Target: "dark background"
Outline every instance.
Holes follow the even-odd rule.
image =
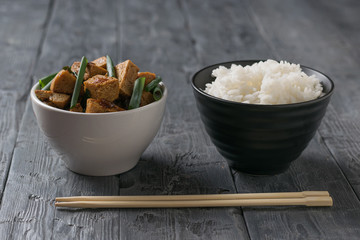
[[[1,0],[0,5],[0,74],[0,193],[1,198],[0,221],[0,239],[239,239],[360,239],[360,127],[359,122],[360,110],[360,66],[360,2],[356,0],[333,1],[321,0],[286,1],[248,0],[202,1],[181,0],[175,1],[121,1]],[[331,77],[336,85],[335,93],[319,130],[309,146],[285,173],[273,176],[252,176],[231,170],[210,141],[199,118],[190,84],[190,75],[204,66],[224,61],[268,58],[289,61],[318,69]],[[131,59],[144,71],[152,71],[162,76],[169,91],[166,113],[161,129],[134,169],[122,175],[107,177],[88,177],[75,174],[66,169],[60,158],[46,141],[38,127],[30,104],[29,91],[35,81],[84,56],[91,60],[109,53],[115,62]],[[304,190],[328,190],[335,200],[332,208],[308,208],[302,207],[159,209],[58,210],[54,209],[54,198],[58,196],[89,195],[203,194],[214,193],[303,191]]]

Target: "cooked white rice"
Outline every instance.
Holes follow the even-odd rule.
[[[278,62],[273,60],[266,60],[268,61],[255,63],[251,66],[232,65],[229,69],[223,66],[213,70],[212,75],[217,78],[211,83],[206,84],[205,92],[211,95],[227,100],[245,103],[258,104],[285,104],[302,102],[318,98],[322,93],[322,87],[319,80],[314,76],[309,76],[302,72],[299,64],[291,64],[285,61]]]

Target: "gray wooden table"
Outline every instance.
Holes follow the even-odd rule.
[[[117,1],[3,0],[0,5],[0,54],[2,61],[0,68],[0,194],[1,198],[0,221],[0,239],[304,239],[360,239],[360,233],[360,58],[360,2],[356,0],[333,1],[321,0],[286,1],[248,0],[201,1],[197,0],[159,1],[121,0]],[[273,176],[252,176],[231,170],[210,141],[199,118],[190,84],[190,75],[203,66],[223,61],[266,58],[282,59],[312,67],[326,73],[335,81],[336,89],[326,115],[317,134],[303,153],[285,173]],[[35,81],[86,55],[89,60],[106,54],[110,54],[115,61],[131,59],[143,70],[153,71],[161,75],[169,90],[169,95],[165,117],[159,133],[133,170],[121,175],[106,177],[87,177],[70,172],[48,143],[39,129],[30,104],[29,91]],[[334,198],[334,206],[330,208],[314,208],[296,207],[159,209],[58,210],[54,209],[54,198],[58,196],[85,195],[120,195],[187,194],[298,191],[303,190],[328,190]]]

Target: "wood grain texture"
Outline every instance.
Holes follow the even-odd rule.
[[[142,237],[150,234],[154,239],[175,236],[196,238],[211,237],[216,232],[215,238],[232,238],[242,235],[247,238],[245,226],[240,212],[235,209],[223,209],[186,211],[182,215],[178,209],[145,211],[129,210],[120,212],[116,210],[102,211],[97,210],[89,211],[55,211],[52,204],[55,196],[80,195],[116,195],[124,189],[124,193],[141,194],[148,194],[158,190],[165,194],[233,192],[234,190],[230,173],[224,162],[218,162],[219,157],[213,147],[210,152],[205,151],[204,156],[192,154],[194,146],[188,143],[201,141],[197,140],[197,135],[189,136],[187,131],[179,134],[185,127],[187,120],[192,118],[192,113],[196,113],[194,108],[188,115],[180,116],[179,112],[170,122],[169,114],[166,118],[169,123],[159,140],[164,144],[147,151],[141,162],[146,164],[141,167],[140,180],[123,176],[119,177],[93,178],[76,175],[65,169],[57,154],[50,149],[46,149],[42,144],[46,145],[45,139],[39,137],[34,117],[29,105],[22,124],[23,128],[18,140],[18,146],[13,160],[14,166],[11,171],[3,200],[9,204],[20,197],[10,193],[16,188],[20,188],[22,193],[21,200],[17,206],[10,211],[9,205],[5,205],[1,215],[5,219],[11,219],[21,209],[25,212],[33,212],[33,217],[24,224],[17,224],[14,229],[15,220],[10,220],[2,226],[2,232],[12,236],[46,238],[50,237],[55,239],[77,237],[82,239],[97,238],[108,239]],[[70,12],[76,9],[88,13],[94,11],[91,21],[94,22],[94,13],[109,10],[92,5],[88,9],[79,3],[68,2],[60,4],[56,3],[48,34],[45,41],[37,72],[52,72],[57,66],[67,64],[76,58],[76,51],[80,55],[86,52],[96,55],[90,49],[98,50],[97,44],[103,44],[107,47],[111,46],[113,38],[109,37],[109,42],[99,42],[99,38],[93,36],[97,31],[92,28],[100,27],[103,22],[98,25],[89,24],[89,30],[76,28],[71,23],[82,21],[84,27],[89,19],[83,14],[62,15],[61,12]],[[131,34],[137,35],[140,27],[135,29],[133,24],[129,24],[139,3],[129,12],[122,9],[122,17],[119,23],[121,29],[126,32],[126,38],[121,37],[123,47],[130,43],[135,46],[141,46],[142,41],[134,42]],[[54,181],[44,181],[44,184],[31,184],[24,189],[16,184],[19,175],[25,176],[30,183],[40,176],[53,176]],[[81,46],[66,37],[81,30],[85,38],[94,39]],[[170,79],[175,77],[184,79],[183,83],[188,89],[185,96],[177,96],[188,99],[192,95],[190,87],[186,82],[185,77],[181,68],[174,72]],[[32,160],[28,165],[20,161],[24,158],[25,153],[22,148],[31,149],[32,154],[31,158],[36,160],[37,170],[31,168]],[[184,52],[180,50],[188,40],[186,36],[178,43],[180,48],[173,52],[191,59],[191,51]],[[169,62],[170,57],[162,61],[165,69],[181,63],[181,58],[173,58],[176,62]],[[158,216],[155,224],[162,227],[153,229],[151,223],[142,220],[146,215],[150,218],[153,214]],[[207,158],[215,153],[218,157],[211,162],[201,163],[201,157]],[[62,29],[66,34],[60,38],[58,26],[65,26],[65,22],[70,23],[68,29]],[[34,138],[39,140],[38,144],[29,145],[23,138]],[[142,66],[147,61],[131,56],[126,56]],[[143,54],[143,50],[151,53],[153,49],[139,49],[135,51],[122,51],[126,54],[134,52]],[[29,209],[26,205],[29,199],[40,200]],[[226,173],[228,178],[208,180],[214,175],[221,175]],[[184,137],[188,139],[183,145],[176,146],[178,141]],[[69,54],[60,55],[66,49],[75,49]],[[177,153],[173,154],[168,147],[177,147]],[[219,167],[213,170],[210,166],[214,162]],[[144,68],[151,68],[160,65],[154,63]],[[167,39],[170,50],[173,39]],[[178,85],[173,81],[169,81],[169,89],[172,85]],[[165,41],[155,35],[153,40]],[[192,179],[192,174],[197,174],[199,179]],[[182,161],[197,159],[196,163]],[[178,20],[183,20],[180,13],[174,23]],[[105,5],[110,8],[115,10],[117,6]],[[132,189],[130,184],[135,182],[136,186]],[[169,4],[166,8],[170,9],[175,6]],[[115,13],[107,19],[116,18]],[[190,130],[195,129],[198,124],[194,125]],[[166,72],[153,69],[154,72]],[[165,32],[169,29],[159,29]],[[130,33],[133,29],[138,31]],[[146,160],[148,154],[151,158]],[[186,170],[183,174],[182,167]],[[177,136],[177,140],[171,138]],[[132,6],[123,5],[127,8]],[[74,19],[68,18],[73,15]],[[177,28],[183,27],[179,24]]]
[[[327,210],[310,212],[313,210],[299,209],[287,208],[281,208],[274,210],[266,208],[260,209],[253,209],[244,208],[244,214],[251,239],[281,239],[304,238],[325,238],[331,236],[326,234],[328,222],[322,222],[322,224],[315,225],[313,224],[324,220],[323,215]],[[310,177],[315,180],[312,176],[315,174],[300,164],[299,172],[309,171],[311,173],[297,182],[298,171],[284,175],[279,175],[272,177],[252,177],[239,173],[234,172],[238,192],[256,192],[291,191],[304,189],[308,189],[315,186],[305,184],[304,181]],[[190,26],[193,26],[194,38],[204,41],[203,45],[210,46],[218,43],[219,52],[217,57],[223,56],[232,59],[237,58],[237,52],[226,52],[226,46],[220,44],[228,39],[233,39],[238,34],[239,28],[234,32],[229,31],[227,35],[217,34],[215,38],[204,38],[204,32],[205,27],[201,27],[201,20],[198,8],[189,8],[190,15],[196,17],[190,18]],[[251,26],[252,20],[255,24],[252,33],[254,39],[257,39],[259,47],[252,50],[259,56],[265,52],[276,57],[282,56],[276,50],[277,44],[271,38],[264,29],[268,29],[266,24],[262,24],[261,20],[256,12],[248,6],[248,24],[246,24],[245,18],[241,18],[244,25]],[[337,170],[339,180],[345,185],[347,191],[351,193],[351,189],[333,161],[332,169]],[[355,213],[351,219],[343,225],[350,224],[350,230],[354,226],[353,219],[357,219],[359,213]],[[339,216],[335,214],[333,215],[328,212],[329,222],[335,222],[335,225],[340,223],[335,221]],[[352,197],[355,210],[359,204],[353,194],[345,197]],[[200,54],[207,60],[208,53],[210,59],[212,54],[205,51]],[[240,2],[236,6],[232,6],[234,13],[240,8]],[[339,187],[331,190],[338,190],[335,192],[341,192],[345,187]],[[344,238],[357,234],[357,229],[345,237]],[[210,8],[216,9],[215,3],[207,3],[212,6]],[[306,166],[311,168],[312,158]],[[327,180],[332,179],[328,174]],[[341,232],[336,237],[341,237]],[[320,186],[320,189],[324,189],[324,186]],[[287,59],[285,55],[282,59]],[[227,15],[232,16],[231,12]],[[266,46],[270,46],[267,50]],[[210,14],[209,19],[212,19]],[[265,15],[267,13],[261,12]],[[289,54],[290,48],[287,52]],[[325,148],[320,145],[319,147]]]
[[[68,211],[55,211],[53,201],[56,196],[80,194],[93,195],[118,195],[118,176],[101,178],[87,177],[73,173],[66,169],[58,154],[49,146],[38,127],[29,102],[28,102],[21,126],[3,199],[3,203],[0,213],[0,239],[70,239],[74,238],[91,239],[115,239],[118,235],[118,220],[119,214],[115,211],[88,211],[84,212]],[[84,1],[60,1],[55,4],[54,14],[50,21],[49,29],[45,39],[44,46],[35,72],[40,76],[46,75],[50,72],[56,71],[64,65],[68,65],[85,54],[90,59],[100,56],[100,54],[110,53],[116,54],[116,22],[112,21],[115,16],[116,6],[111,1],[105,2],[94,2],[90,4]],[[100,38],[98,34],[106,34],[108,38]],[[103,12],[113,13],[104,17]]]
[[[319,211],[315,210],[297,209],[294,214],[294,209],[281,208],[274,210],[264,209],[244,210],[245,219],[249,228],[250,237],[256,239],[288,239],[297,238],[308,239],[314,238],[326,239],[330,238],[341,239],[350,239],[358,236],[360,230],[356,220],[359,216],[359,201],[353,192],[352,187],[323,143],[322,138],[318,134],[318,139],[308,147],[303,156],[292,165],[295,171],[291,170],[283,174],[272,177],[254,177],[234,172],[237,190],[241,192],[251,192],[288,191],[310,189],[327,189],[335,195],[335,206],[331,211],[325,210]],[[246,17],[240,18],[245,26],[251,26],[253,21],[256,30],[247,35],[256,40],[258,48],[252,48],[256,57],[265,53],[278,59],[285,59],[295,62],[309,61],[303,64],[326,70],[339,71],[350,70],[358,72],[355,61],[348,65],[346,59],[352,56],[350,49],[336,48],[345,41],[342,36],[337,36],[330,23],[325,22],[318,28],[312,26],[316,23],[320,23],[324,15],[320,7],[315,10],[303,3],[293,1],[285,4],[281,1],[274,2],[256,1],[244,1],[250,21],[246,22]],[[190,24],[195,42],[202,42],[201,46],[209,46],[207,51],[199,49],[201,56],[205,59],[212,59],[211,51],[217,42],[217,58],[246,59],[237,56],[237,52],[227,51],[227,42],[235,38],[243,28],[239,27],[225,34],[218,34],[212,37],[205,37],[212,29],[203,25],[201,12],[203,8],[218,9],[217,3],[209,2],[201,7],[189,7]],[[220,23],[216,21],[216,10],[214,15],[208,14],[207,22],[212,26]],[[238,13],[241,3],[226,5],[233,11]],[[344,58],[344,64],[338,64],[337,54]],[[347,214],[346,220],[342,219],[341,214]],[[233,15],[230,9],[226,18]],[[325,63],[337,65],[335,70],[332,65],[324,65]],[[344,163],[340,155],[337,161]],[[353,181],[354,186],[358,186],[358,181]],[[347,91],[343,90],[344,96],[348,96]],[[356,169],[351,176],[355,179]],[[342,105],[343,103],[336,99],[337,104]],[[333,138],[333,142],[338,142],[337,138]],[[349,146],[343,152],[348,153]],[[338,227],[345,229],[343,233]],[[353,87],[359,84],[353,82]],[[240,40],[236,45],[241,46]],[[328,39],[332,35],[337,37]],[[314,59],[314,55],[320,57]],[[348,102],[353,101],[349,97]],[[307,185],[306,181],[312,183]],[[318,169],[323,169],[320,173]]]
[[[324,9],[324,17],[331,27],[323,29],[323,31],[332,32],[336,39],[341,39],[342,47],[333,49],[336,53],[347,61],[341,62],[335,71],[332,66],[327,66],[329,73],[338,83],[336,91],[336,96],[340,99],[329,107],[328,113],[328,117],[324,119],[323,126],[320,130],[321,135],[328,148],[335,157],[338,163],[346,177],[351,184],[359,199],[360,199],[360,154],[359,156],[360,148],[358,136],[360,135],[360,127],[359,123],[360,111],[360,97],[359,93],[360,89],[359,81],[358,77],[360,72],[359,68],[360,54],[360,50],[358,46],[360,42],[359,26],[360,16],[358,13],[360,10],[360,5],[358,1],[347,1],[342,8],[342,11],[338,11],[340,5],[336,2],[327,3],[324,1],[315,2],[309,1],[309,5],[316,9]],[[341,70],[342,65],[346,70]]]
[[[0,183],[0,200],[1,198],[10,165],[15,143],[19,128],[19,124],[22,117],[25,105],[32,80],[33,70],[38,58],[38,54],[42,45],[42,37],[45,35],[47,14],[50,5],[48,0],[43,0],[39,1],[5,1],[1,3],[0,14],[0,54],[4,62],[0,66],[1,79],[0,92]],[[34,11],[27,10],[30,6],[34,6]],[[22,23],[28,22],[27,26]]]
[[[360,19],[359,11],[360,5],[359,1],[353,0],[346,0],[341,2],[337,1],[331,1],[321,0],[319,1],[307,1],[310,6],[317,12],[320,12],[327,24],[332,25],[336,30],[336,38],[342,40],[343,44],[342,48],[346,48],[350,52],[352,57],[356,58],[358,61],[360,58],[360,51],[358,47],[357,47],[360,41],[360,27],[359,23]]]
[[[28,103],[25,114],[27,125],[22,124],[17,141],[17,147],[15,151],[6,187],[4,192],[2,206],[0,212],[0,231],[2,239],[11,239],[22,238],[27,239],[44,237],[49,238],[51,233],[47,231],[52,227],[52,215],[51,210],[51,195],[55,194],[56,188],[53,184],[59,179],[53,175],[42,171],[42,165],[37,160],[42,157],[43,159],[50,158],[53,154],[42,138],[41,134],[36,126],[36,122],[34,116],[31,117],[32,111]],[[54,161],[46,161],[43,165],[48,166],[54,164]],[[29,141],[29,136],[32,139],[40,139],[40,141]]]
[[[235,191],[231,175],[225,161],[220,157],[215,148],[211,146],[202,126],[199,121],[199,116],[195,107],[191,88],[188,78],[194,67],[199,65],[194,57],[193,44],[187,26],[187,18],[181,2],[169,1],[152,1],[152,4],[141,5],[141,1],[122,1],[120,7],[120,36],[122,45],[120,55],[122,60],[131,59],[139,66],[142,71],[152,71],[162,76],[169,91],[166,112],[162,126],[157,136],[142,157],[138,165],[131,171],[120,176],[120,195],[182,194],[230,193]],[[145,211],[140,209],[120,210],[120,236],[124,239],[141,239],[145,237],[152,239],[233,239],[238,238],[247,239],[248,237],[241,211],[235,208],[221,209],[150,209]],[[147,16],[147,21],[138,21],[138,16]]]
[[[73,61],[79,61],[84,54],[90,60],[107,54],[116,59],[118,38],[117,40],[117,26],[116,22],[117,14],[117,7],[116,2],[110,1],[72,1],[57,1],[54,10],[54,15],[50,24],[49,32],[45,41],[43,54],[41,55],[39,65],[37,72],[53,72],[66,65],[71,65]],[[65,210],[55,211],[52,204],[49,220],[52,221],[52,228],[48,230],[52,239],[118,239],[119,226],[118,228],[119,216],[118,211],[105,210],[105,211],[94,210],[88,211]],[[53,200],[57,196],[84,195],[115,195],[119,194],[119,185],[117,176],[107,177],[87,177],[73,173],[66,169],[59,155],[55,155],[53,160],[57,163],[55,168],[45,168],[41,171],[50,173],[60,171],[58,175],[63,181],[52,187],[57,190],[52,197]],[[40,162],[44,164],[51,159],[39,159]]]
[[[46,0],[34,1],[36,0],[24,1],[19,0],[15,1],[3,1],[0,11],[0,24],[1,46],[0,50],[2,58],[7,63],[0,66],[0,70],[2,74],[1,84],[0,88],[3,90],[14,91],[18,92],[20,98],[27,98],[33,72],[37,60],[37,56],[41,50],[40,42],[45,33],[47,24],[50,1]],[[25,103],[23,100],[18,109],[20,111],[16,119],[20,121]]]
[[[360,7],[357,1],[346,1],[345,5],[339,12],[340,6],[333,2],[329,4],[307,1],[307,4],[303,4],[300,12],[289,13],[283,17],[289,18],[288,24],[293,26],[283,27],[281,31],[276,28],[266,25],[269,30],[269,35],[283,39],[284,42],[294,42],[298,41],[299,46],[303,45],[310,50],[306,52],[299,47],[292,50],[292,55],[306,60],[306,65],[311,65],[329,75],[334,81],[336,85],[336,89],[327,115],[324,119],[323,123],[320,128],[320,133],[329,148],[333,154],[345,151],[353,152],[357,150],[356,143],[356,139],[359,134],[358,119],[360,114],[359,109],[359,84],[358,80],[359,70],[358,58],[357,54],[359,51],[355,40],[358,34],[355,30],[359,25],[354,24],[359,17],[357,13]],[[348,179],[352,179],[352,184],[357,184],[359,175],[355,176],[351,171],[359,170],[358,165],[358,160],[345,159],[339,155],[336,159]],[[264,6],[260,4],[259,9],[264,9],[264,11],[272,9],[270,5]],[[285,55],[289,49],[284,49],[279,47],[279,53]],[[333,138],[337,142],[337,146],[330,144],[329,137]],[[292,30],[298,32],[292,36],[287,33]],[[321,27],[315,28],[314,23],[321,24]],[[298,35],[303,35],[301,41],[297,40]],[[263,22],[267,23],[269,19],[265,18]],[[318,56],[314,58],[313,53]],[[258,15],[262,14],[259,10]],[[283,42],[280,42],[283,47]],[[283,10],[282,13],[287,12]]]
[[[11,161],[12,156],[15,145],[17,133],[17,128],[15,118],[16,118],[16,114],[14,110],[16,107],[16,101],[18,96],[16,92],[12,91],[6,91],[0,90],[0,196],[2,197],[3,190],[5,186],[8,172]]]
[[[184,13],[187,17],[188,27],[192,37],[192,41],[197,59],[199,65],[204,66],[221,62],[245,59],[264,59],[276,57],[272,51],[269,43],[264,40],[259,32],[261,32],[245,7],[243,1],[235,1],[231,0],[219,1],[194,1],[186,0],[183,4]]]
[[[0,66],[0,158],[0,189],[4,189],[0,211],[0,239],[355,239],[360,238],[360,204],[359,123],[359,51],[359,4],[357,0],[333,1],[270,1],[260,0],[191,1],[187,0],[169,1],[154,0],[146,4],[142,1],[84,1],[45,1],[4,1],[0,9],[0,52],[9,62]],[[263,59],[267,58],[284,59],[313,67],[328,74],[336,83],[336,91],[318,133],[299,159],[285,173],[274,176],[252,176],[230,170],[206,134],[197,111],[190,83],[190,75],[203,66],[223,61],[242,59]],[[90,60],[108,53],[115,62],[131,59],[144,71],[152,71],[162,76],[170,92],[164,119],[161,129],[134,169],[121,175],[108,177],[87,177],[73,173],[66,169],[59,154],[49,145],[37,125],[27,94],[33,81],[79,59],[84,55]],[[334,206],[330,208],[283,207],[243,208],[147,209],[58,210],[54,209],[54,198],[59,196],[86,195],[210,194],[217,193],[297,191],[303,190],[328,190],[334,199]],[[22,66],[16,71],[12,66]]]
[[[274,176],[251,176],[240,173],[234,173],[237,184],[237,188],[239,192],[270,192],[310,189],[328,190],[334,200],[334,206],[328,209],[310,208],[277,208],[273,209],[265,208],[261,209],[249,208],[244,208],[244,215],[249,227],[250,237],[256,239],[350,239],[355,238],[360,235],[360,230],[357,220],[360,216],[360,204],[353,191],[335,162],[331,155],[322,144],[321,138],[318,134],[298,160],[294,161],[289,170],[282,174]]]
[[[325,72],[331,76],[336,74],[335,83],[339,85],[344,83],[349,86],[337,90],[326,116],[324,122],[332,122],[331,126],[322,124],[318,135],[304,152],[302,156],[292,164],[290,170],[283,174],[277,176],[264,178],[264,182],[259,178],[251,184],[242,184],[250,178],[241,174],[236,175],[238,191],[264,191],[268,190],[277,191],[288,189],[327,189],[334,198],[335,206],[329,211],[305,210],[289,211],[285,209],[262,212],[258,210],[244,210],[244,215],[249,227],[250,236],[256,238],[283,239],[294,238],[307,239],[311,238],[330,239],[354,239],[360,237],[360,228],[357,223],[360,215],[359,208],[359,200],[352,188],[357,185],[354,173],[348,170],[353,168],[358,169],[358,164],[347,160],[333,152],[343,152],[333,148],[326,139],[324,144],[323,134],[338,128],[339,121],[332,123],[337,110],[342,114],[349,113],[351,106],[344,106],[342,99],[349,96],[351,86],[358,86],[355,82],[339,75],[344,72],[359,73],[356,61],[351,61],[354,57],[351,49],[346,47],[345,39],[341,33],[335,28],[330,19],[324,18],[324,11],[320,8],[314,8],[309,4],[294,1],[285,3],[279,1],[270,3],[262,1],[250,1],[248,6],[263,27],[279,57],[284,59],[312,66]],[[276,17],[267,14],[274,11],[278,11]],[[252,227],[261,220],[262,226]],[[350,147],[342,144],[348,153]],[[351,129],[349,124],[343,129]],[[314,27],[321,23],[321,27]],[[349,178],[353,180],[349,185]],[[336,139],[337,143],[343,142]],[[328,151],[329,145],[332,152]],[[341,169],[337,168],[339,163]]]

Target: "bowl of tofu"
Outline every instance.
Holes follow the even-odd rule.
[[[132,61],[127,60],[114,66],[115,74],[111,77],[106,67],[106,57],[102,57],[86,64],[78,100],[74,105],[70,106],[80,69],[80,62],[74,62],[70,69],[64,69],[58,72],[51,82],[50,89],[44,90],[38,82],[32,88],[30,94],[32,105],[39,127],[58,154],[68,169],[79,174],[94,176],[106,176],[120,174],[129,170],[136,166],[142,154],[150,144],[160,128],[164,113],[168,92],[162,81],[157,86],[162,94],[160,99],[155,98],[152,91],[145,91],[146,87],[151,85],[157,78],[155,74],[150,72],[140,72],[138,67]],[[131,109],[131,106],[136,88],[141,90],[137,95],[138,100],[137,107]],[[143,83],[143,89],[138,87],[139,78]]]

